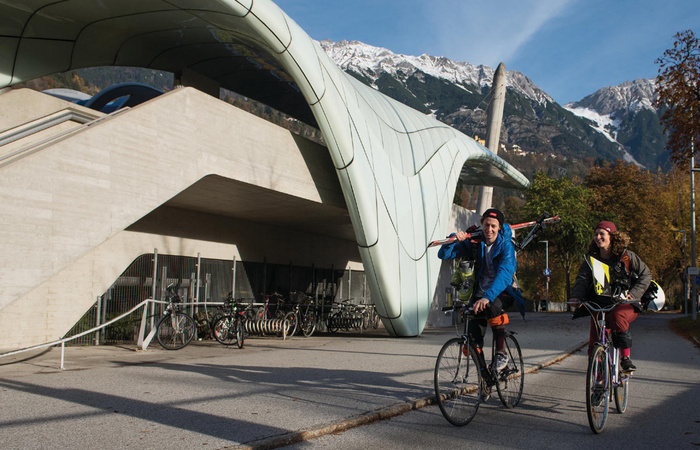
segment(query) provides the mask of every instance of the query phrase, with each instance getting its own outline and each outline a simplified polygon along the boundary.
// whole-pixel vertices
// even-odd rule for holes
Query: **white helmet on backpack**
[[[647,290],[642,297],[642,303],[645,310],[660,311],[663,307],[665,303],[665,294],[662,288],[656,281],[652,280]]]

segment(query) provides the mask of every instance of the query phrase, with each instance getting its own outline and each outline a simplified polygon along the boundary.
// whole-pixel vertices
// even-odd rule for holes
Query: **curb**
[[[243,450],[271,450],[334,433],[342,432],[357,427],[388,419],[431,405],[435,403],[435,397],[427,397],[410,402],[403,402],[363,413],[329,424],[315,426],[311,428],[255,440],[246,443],[228,447],[222,449]],[[537,372],[544,368],[562,361],[588,345],[588,340],[567,350],[557,357],[528,369],[523,373],[528,374]]]

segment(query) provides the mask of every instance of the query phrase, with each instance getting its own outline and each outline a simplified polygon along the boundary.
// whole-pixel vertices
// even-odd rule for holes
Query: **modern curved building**
[[[1,1],[0,7],[0,126],[0,195],[4,241],[0,279],[0,328],[13,324],[17,337],[0,339],[0,348],[23,346],[61,337],[133,257],[155,247],[184,251],[192,242],[228,253],[259,254],[256,246],[272,245],[283,254],[313,253],[359,254],[377,308],[389,333],[399,336],[414,336],[422,333],[435,295],[441,262],[426,244],[448,233],[454,194],[459,177],[469,184],[524,188],[529,184],[522,174],[469,137],[366,86],[339,69],[316,43],[272,1],[264,0],[63,0]],[[173,72],[180,84],[197,88],[177,89],[119,114],[107,116],[55,100],[36,100],[37,94],[9,87],[48,74],[96,66],[130,66]],[[327,147],[305,142],[218,101],[220,87],[250,97],[320,129]],[[32,121],[70,110],[71,121],[94,123],[59,137],[18,136]],[[260,237],[200,219],[204,215],[242,218],[269,228]],[[290,206],[299,212],[306,207],[321,220],[289,224],[273,214]],[[39,334],[18,322],[28,307],[46,311]],[[183,215],[182,223],[199,223],[182,230],[165,218],[176,209]],[[308,233],[304,239],[278,235],[279,227]],[[82,282],[72,282],[76,273],[90,274]],[[187,216],[196,209],[199,218]],[[70,293],[55,288],[70,287]]]

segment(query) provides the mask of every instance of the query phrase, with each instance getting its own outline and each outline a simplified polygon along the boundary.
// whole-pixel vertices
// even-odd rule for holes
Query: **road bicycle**
[[[496,343],[494,338],[492,346],[491,365],[486,364],[483,350],[472,339],[468,332],[469,321],[475,319],[470,294],[461,301],[456,301],[453,306],[442,307],[442,311],[457,313],[458,323],[464,323],[461,335],[447,341],[439,352],[434,371],[434,388],[438,405],[444,417],[455,426],[466,426],[475,416],[481,403],[489,399],[494,386],[503,405],[508,408],[514,408],[521,400],[524,383],[524,367],[521,349],[513,331],[505,331],[505,351],[509,359],[506,367],[499,371],[495,369]],[[534,226],[521,242],[512,239],[516,252],[522,251],[547,224],[560,222],[559,216],[550,217],[545,214],[539,220],[510,226],[513,229]],[[443,240],[430,242],[429,247],[454,242],[456,238],[450,237]],[[468,237],[472,239],[480,239],[483,231],[478,227]],[[462,281],[459,288],[469,292],[466,284],[472,281]]]
[[[492,347],[492,364],[486,365],[483,350],[473,341],[468,332],[468,324],[475,316],[472,308],[468,303],[457,302],[452,306],[441,308],[445,312],[452,311],[458,313],[463,326],[461,335],[447,341],[439,352],[434,371],[434,388],[438,405],[444,417],[455,426],[466,426],[475,416],[481,403],[489,399],[494,386],[503,405],[508,408],[514,408],[521,400],[524,383],[524,367],[521,350],[514,332],[508,331],[505,338],[505,351],[509,358],[507,366],[498,372],[495,367],[496,346],[494,341]]]
[[[620,372],[620,350],[613,345],[609,329],[606,328],[605,315],[619,305],[628,302],[618,296],[614,296],[612,305],[602,307],[589,301],[583,302],[582,306],[588,309],[594,318],[597,314],[596,322],[599,333],[599,341],[594,347],[589,357],[586,379],[586,411],[591,430],[596,434],[602,433],[608,416],[609,403],[613,397],[617,412],[621,414],[625,412],[628,404],[630,374]]]
[[[167,286],[167,295],[168,303],[163,314],[156,327],[156,336],[159,343],[164,349],[171,350],[177,350],[183,348],[191,342],[196,333],[196,326],[192,317],[180,310],[182,301],[179,295],[174,291],[174,283]]]
[[[214,322],[213,329],[214,338],[220,343],[227,346],[236,344],[239,348],[243,348],[246,335],[246,326],[247,316],[251,308],[250,305],[246,305],[241,302],[236,302],[233,297],[231,292],[224,301],[224,315],[220,317]]]

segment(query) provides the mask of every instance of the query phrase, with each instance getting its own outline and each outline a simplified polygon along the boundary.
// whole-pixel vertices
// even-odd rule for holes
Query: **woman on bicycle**
[[[477,229],[474,225],[466,231],[458,231],[449,236],[456,236],[457,241],[442,246],[437,256],[441,259],[452,259],[460,257],[475,261],[476,283],[472,299],[473,308],[477,319],[469,322],[468,332],[479,346],[483,348],[483,339],[487,324],[491,326],[496,344],[496,369],[500,371],[508,364],[508,357],[505,351],[505,326],[509,321],[508,316],[505,312],[503,302],[499,297],[507,287],[511,286],[516,268],[515,250],[511,240],[512,231],[509,225],[504,223],[504,214],[499,209],[488,209],[481,217],[482,238],[466,240]]]
[[[627,249],[630,241],[626,233],[618,232],[614,223],[609,221],[602,221],[596,225],[586,258],[579,268],[570,303],[579,304],[578,309],[574,311],[574,318],[581,317],[589,314],[588,310],[580,305],[581,301],[591,301],[601,306],[608,306],[613,301],[610,294],[603,296],[606,282],[612,293],[615,289],[624,291],[628,300],[638,302],[647,289],[651,281],[651,272],[645,263],[633,252]],[[641,310],[640,303],[621,303],[606,315],[606,326],[611,330],[613,345],[620,349],[621,359],[620,364],[623,372],[630,373],[637,369],[629,358],[632,341],[629,329],[630,323],[635,320]],[[588,353],[590,354],[598,340],[596,317],[591,317]],[[608,279],[599,280],[594,274],[594,269],[607,267]]]

